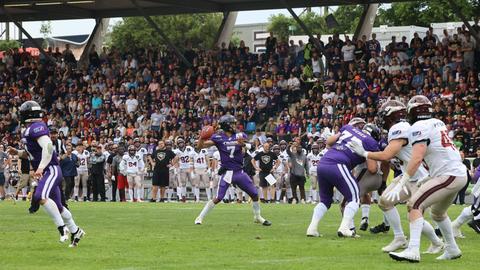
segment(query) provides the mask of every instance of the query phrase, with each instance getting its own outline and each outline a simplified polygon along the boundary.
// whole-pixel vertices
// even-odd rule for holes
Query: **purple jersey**
[[[480,166],[478,166],[474,174],[474,176],[472,180],[474,182],[476,182],[480,180]]]
[[[345,164],[350,171],[356,166],[366,161],[365,158],[353,152],[347,147],[347,143],[353,140],[360,141],[366,151],[375,152],[379,151],[379,143],[370,136],[364,133],[360,130],[350,125],[344,125],[340,130],[340,136],[337,141],[327,152],[320,161],[320,163],[339,164]]]
[[[211,139],[215,144],[220,154],[221,166],[226,169],[236,171],[242,170],[243,164],[244,155],[242,150],[242,146],[237,143],[237,135],[241,136],[246,137],[244,133],[235,134],[230,137],[223,133],[224,132],[220,132],[212,135]]]
[[[23,138],[25,145],[25,149],[29,155],[30,162],[34,170],[36,170],[40,163],[42,155],[42,147],[38,144],[37,139],[43,136],[49,136],[49,132],[48,128],[44,122],[35,122],[30,125],[23,133]],[[54,150],[51,160],[47,166],[54,165],[59,165],[57,154]]]

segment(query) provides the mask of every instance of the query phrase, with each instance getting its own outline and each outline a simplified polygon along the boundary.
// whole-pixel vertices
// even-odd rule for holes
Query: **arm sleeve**
[[[42,154],[40,164],[39,163],[39,168],[45,168],[50,162],[51,161],[54,149],[53,146],[51,139],[46,135],[45,135],[43,136],[42,136],[37,139],[37,143],[39,144],[42,149]]]

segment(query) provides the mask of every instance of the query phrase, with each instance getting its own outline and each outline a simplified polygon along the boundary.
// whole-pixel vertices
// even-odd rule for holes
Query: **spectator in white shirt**
[[[345,65],[348,65],[349,63],[354,61],[354,55],[355,47],[350,40],[347,40],[345,45],[341,48],[341,51],[343,56],[343,60],[345,63]]]
[[[291,91],[295,91],[300,90],[300,81],[297,77],[296,78],[292,72],[290,75],[290,77],[287,82],[288,88]]]
[[[257,81],[254,81],[251,87],[249,88],[248,93],[249,95],[253,93],[256,97],[260,92],[260,87],[258,85]]]
[[[126,106],[127,113],[131,113],[136,112],[137,108],[139,104],[137,98],[136,100],[132,94],[129,97],[125,102]]]

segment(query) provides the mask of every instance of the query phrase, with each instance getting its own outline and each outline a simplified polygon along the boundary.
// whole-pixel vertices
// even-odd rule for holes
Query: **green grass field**
[[[460,260],[436,263],[434,255],[423,256],[420,264],[412,265],[393,261],[379,250],[391,240],[392,233],[377,235],[362,232],[360,239],[339,239],[335,234],[340,221],[338,205],[333,206],[320,225],[321,238],[306,238],[305,233],[314,205],[262,205],[263,215],[274,223],[270,228],[254,224],[250,205],[222,204],[215,208],[200,226],[192,223],[204,204],[96,203],[71,203],[70,207],[78,224],[88,233],[77,249],[69,249],[67,244],[59,244],[57,231],[42,209],[35,215],[28,215],[26,202],[15,205],[10,201],[0,202],[0,240],[1,246],[0,269],[12,270],[17,269],[72,269],[260,269],[407,269],[431,269],[438,267],[445,269],[476,269],[480,244],[478,237],[467,225],[463,230],[468,239],[460,239],[459,243],[464,255]],[[370,221],[375,224],[381,221],[381,213],[377,206],[373,206]],[[454,205],[449,211],[453,220],[462,208]],[[406,216],[404,206],[400,206],[402,217]],[[428,243],[423,239],[422,250],[426,249]]]

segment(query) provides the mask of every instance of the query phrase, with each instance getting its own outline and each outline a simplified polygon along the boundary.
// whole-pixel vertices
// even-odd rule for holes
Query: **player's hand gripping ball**
[[[214,133],[214,128],[211,126],[206,126],[201,130],[200,135],[201,139],[203,140],[207,140],[211,138],[211,137]]]

